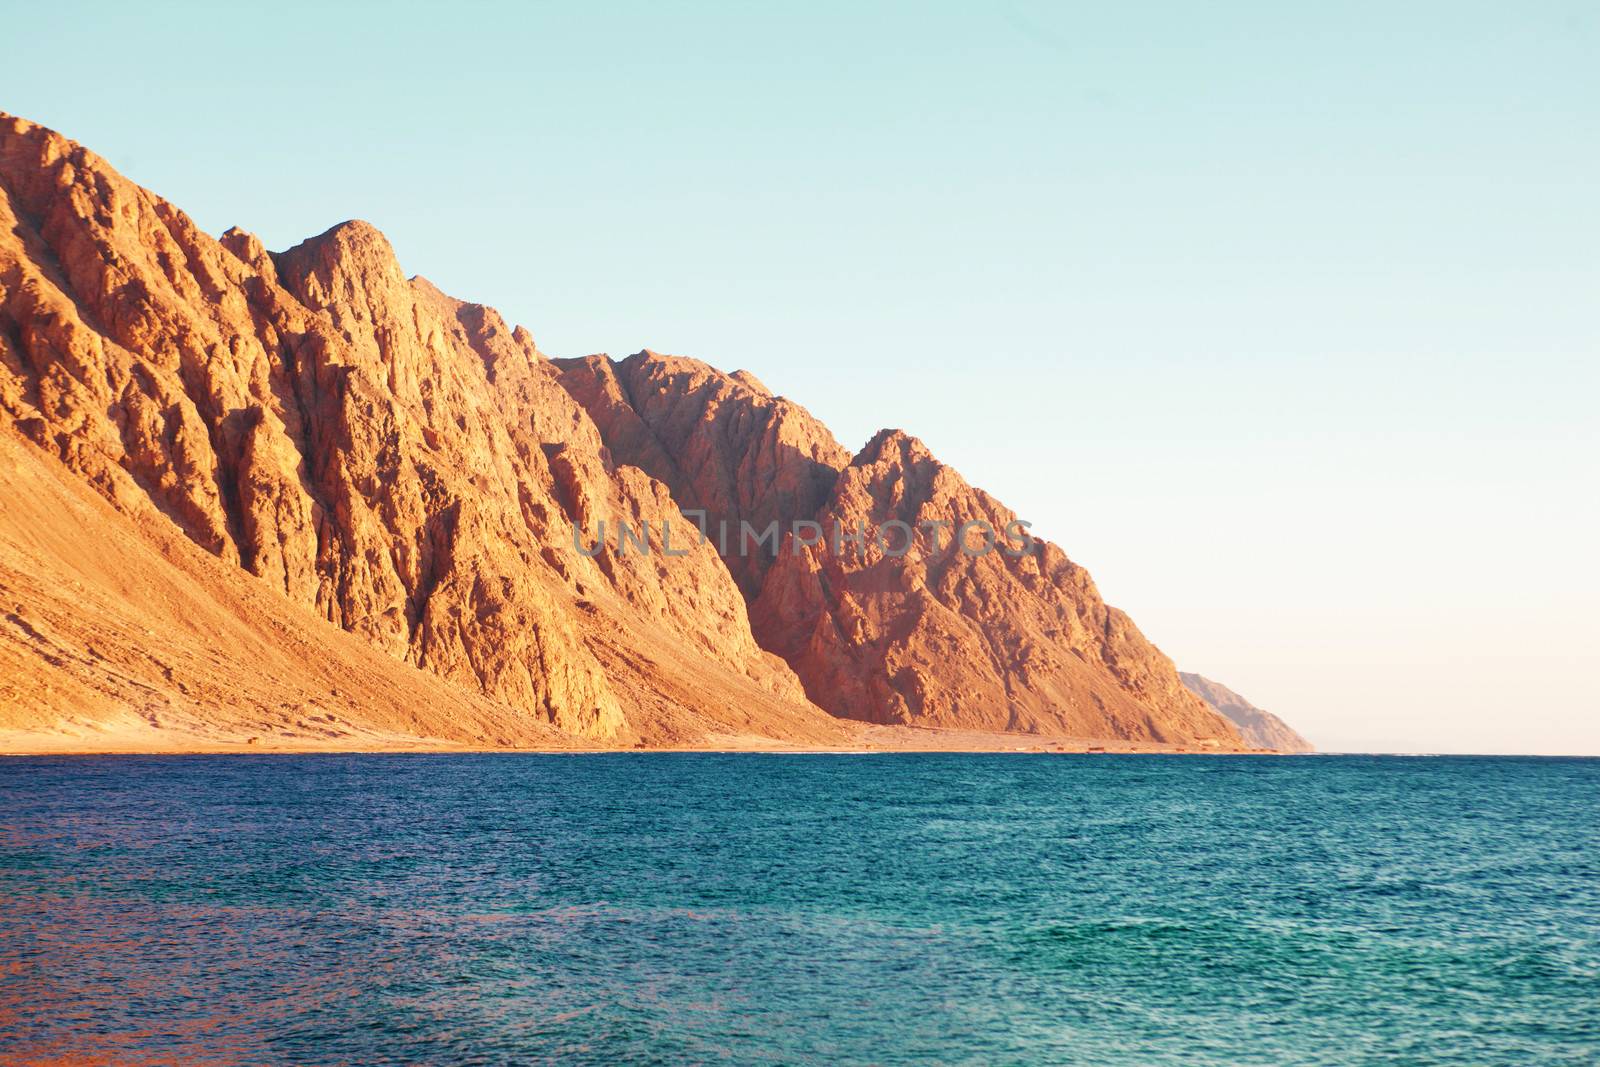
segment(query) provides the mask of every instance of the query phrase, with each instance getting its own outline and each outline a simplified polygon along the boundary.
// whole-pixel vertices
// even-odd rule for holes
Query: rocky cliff
[[[826,427],[795,402],[771,395],[757,379],[742,370],[727,375],[697,360],[661,355],[646,350],[615,363],[604,356],[554,361],[562,370],[562,382],[590,414],[616,460],[638,467],[666,484],[682,509],[702,512],[707,539],[731,545],[722,555],[747,597],[757,595],[774,554],[769,551],[740,551],[746,523],[758,535],[776,521],[782,529],[794,518],[810,518],[819,511],[851,456]]]
[[[1254,705],[1230,688],[1194,673],[1180,672],[1180,678],[1185,686],[1235,725],[1246,742],[1252,746],[1287,753],[1310,753],[1315,751],[1314,746],[1291,728],[1280,718]]]
[[[241,229],[211,238],[172,204],[124,179],[95,154],[37,125],[0,115],[0,426],[17,481],[74,502],[54,511],[0,504],[0,596],[16,603],[0,630],[0,657],[30,669],[0,694],[0,726],[45,731],[73,716],[182,716],[193,730],[325,734],[331,713],[351,736],[403,733],[481,744],[671,744],[750,736],[835,745],[856,736],[842,719],[1237,746],[1235,730],[1182,688],[1171,666],[1053,545],[1029,557],[921,551],[892,559],[783,542],[776,552],[720,552],[716,541],[684,538],[662,552],[661,526],[773,524],[1014,517],[902,434],[885,432],[854,458],[800,406],[770,394],[755,377],[656,354],[553,362],[490,308],[457,300],[404,271],[376,229],[350,221],[278,254]],[[90,540],[170,593],[140,627],[136,588],[80,557]],[[600,521],[654,530],[654,551],[590,550],[571,530],[595,532]],[[65,574],[124,623],[101,632],[50,585]],[[229,707],[207,633],[237,651],[242,711]],[[72,652],[74,640],[93,641],[97,659]],[[333,686],[342,670],[371,684]],[[226,631],[194,622],[228,616]],[[102,511],[72,495],[94,491]]]
[[[814,699],[837,714],[876,721],[1186,743],[1231,740],[1234,732],[1179,684],[1172,663],[1144,638],[1126,615],[1104,604],[1087,572],[1049,542],[1024,543],[1016,515],[936,459],[920,441],[899,431],[883,431],[844,468],[816,518],[828,535],[796,551],[792,537],[769,571],[752,610],[757,636],[794,666]],[[846,535],[859,530],[882,532],[853,545]]]
[[[607,460],[595,427],[523,330],[511,330],[493,310],[451,299],[421,279],[406,279],[383,235],[364,223],[348,222],[277,256],[241,230],[211,239],[171,204],[123,179],[94,154],[41,127],[8,117],[0,121],[0,421],[58,459],[128,516],[153,507],[195,544],[374,648],[515,711],[531,739],[545,727],[600,742],[668,741],[739,729],[822,740],[840,737],[838,726],[808,702],[789,668],[754,643],[743,598],[714,550],[701,545],[674,559],[578,553],[568,530],[594,515],[669,515],[674,503],[659,482]]]
[[[682,507],[703,510],[713,531],[730,530],[726,540],[713,536],[747,596],[756,639],[794,667],[812,700],[837,715],[869,722],[1224,745],[1238,743],[1233,728],[1182,686],[1170,661],[1145,640],[1126,615],[1104,604],[1086,572],[1048,542],[1024,554],[982,550],[982,527],[969,529],[970,554],[953,543],[961,523],[982,523],[1000,536],[1017,517],[900,431],[884,431],[852,458],[802,406],[772,394],[748,376],[723,374],[699,362],[645,351],[616,362],[600,357],[557,361],[568,389],[589,411],[613,455],[665,482]],[[781,539],[759,544],[745,529],[764,530],[776,521]],[[793,536],[796,521],[815,523]],[[915,535],[905,553],[904,529]],[[848,538],[866,530],[860,547]]]

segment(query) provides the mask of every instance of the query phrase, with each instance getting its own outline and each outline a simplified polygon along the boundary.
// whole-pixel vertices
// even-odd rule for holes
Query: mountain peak
[[[903,465],[934,459],[931,450],[918,438],[899,428],[885,428],[879,430],[851,460],[851,466],[863,466],[889,462]]]
[[[404,285],[406,280],[393,247],[378,228],[362,220],[347,220],[272,257],[284,282],[312,307],[321,308],[366,289],[392,289]]]
[[[773,395],[768,387],[750,371],[743,369],[738,369],[730,373],[730,378],[757,393],[768,396]]]

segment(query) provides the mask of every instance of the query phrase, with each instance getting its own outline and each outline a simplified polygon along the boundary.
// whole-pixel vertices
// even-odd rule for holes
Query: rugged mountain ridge
[[[1022,542],[1016,515],[936,459],[921,441],[895,429],[879,433],[842,471],[816,520],[827,531],[884,531],[859,550],[840,533],[793,551],[793,538],[769,571],[752,611],[758,638],[793,664],[815,700],[839,714],[872,721],[1177,742],[1221,742],[1232,735],[1177,682],[1171,662],[1146,640],[1125,614],[1104,604],[1086,571],[1048,541]],[[983,530],[995,531],[992,548]]]
[[[613,456],[622,463],[635,466],[666,484],[683,510],[704,511],[706,533],[728,531],[729,540],[742,534],[745,522],[760,532],[776,521],[783,528],[794,518],[809,518],[820,509],[851,455],[821,422],[799,405],[771,394],[755,377],[739,370],[727,375],[699,361],[644,351],[617,362],[601,356],[554,361],[564,386],[589,412]],[[771,553],[730,551],[723,558],[747,596],[754,598],[772,561]]]
[[[365,223],[346,223],[275,257],[242,230],[212,240],[168,202],[128,182],[89,151],[25,120],[0,119],[0,421],[59,459],[129,516],[154,508],[199,546],[378,649],[515,711],[534,741],[548,728],[603,743],[666,742],[739,729],[825,741],[842,737],[839,726],[807,701],[789,669],[754,643],[742,598],[715,552],[701,546],[664,567],[658,559],[581,556],[567,530],[589,514],[671,513],[671,497],[638,470],[611,465],[593,425],[522,330],[511,330],[491,309],[452,300],[421,279],[405,279],[384,237]]]
[[[1104,604],[1088,575],[1052,543],[1015,557],[1000,549],[971,555],[952,546],[956,530],[964,522],[981,522],[1001,536],[1017,516],[936,459],[920,441],[897,430],[884,430],[853,457],[802,407],[737,374],[724,374],[698,361],[644,351],[617,362],[599,356],[555,361],[568,388],[587,408],[614,456],[666,482],[681,505],[705,510],[711,526],[731,529],[726,559],[748,597],[756,639],[794,666],[812,700],[839,716],[879,723],[1197,743],[1235,741],[1232,728],[1182,686],[1170,661],[1145,640],[1126,615]],[[739,540],[745,522],[759,531],[775,520],[783,539],[773,552]],[[870,536],[861,552],[841,535],[859,529],[886,533],[882,547]],[[902,535],[896,521],[916,534],[909,551],[899,556]],[[794,522],[814,522],[824,535],[806,528],[796,544]],[[975,551],[982,531],[969,535]]]
[[[902,434],[884,434],[853,458],[817,420],[749,375],[646,352],[623,360],[546,360],[527,331],[405,274],[381,232],[351,221],[276,255],[242,229],[212,239],[172,204],[124,179],[92,152],[28,121],[0,115],[0,430],[23,485],[92,487],[110,509],[41,542],[26,526],[44,514],[6,505],[0,516],[0,596],[18,602],[0,627],[0,658],[31,665],[28,684],[0,691],[0,725],[47,731],[72,716],[181,714],[200,733],[271,731],[275,737],[404,733],[476,744],[686,744],[746,736],[815,744],[850,744],[855,720],[1239,747],[1236,731],[1180,686],[1172,667],[1053,545],[1031,559],[847,559],[825,546],[736,556],[687,538],[674,554],[584,550],[570,535],[605,520],[692,529],[684,510],[736,525],[954,514],[1014,517]],[[95,673],[59,650],[93,627],[52,601],[58,642],[46,649],[27,617],[49,573],[91,573],[48,556],[87,536],[205,591],[190,599],[294,640],[262,643],[237,669],[269,671],[278,688],[241,687],[245,710],[224,709],[213,681],[182,688],[203,633],[167,645],[122,629],[98,639],[129,685],[92,684],[93,699],[60,696]],[[384,695],[341,701],[336,729],[311,713],[356,642],[382,655],[358,668]],[[305,700],[291,699],[281,647],[299,648],[308,672]],[[192,561],[169,531],[247,580],[243,587]],[[121,615],[138,616],[111,575],[92,570]],[[343,631],[329,656],[313,652],[321,625]],[[401,712],[409,685],[419,708]]]
[[[1180,672],[1180,678],[1185,686],[1235,725],[1246,742],[1253,746],[1285,753],[1312,753],[1316,749],[1309,741],[1291,728],[1279,717],[1256,706],[1229,687],[1191,672]]]

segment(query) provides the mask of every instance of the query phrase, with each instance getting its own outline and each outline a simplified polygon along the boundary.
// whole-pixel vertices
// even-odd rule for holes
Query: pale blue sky
[[[528,326],[551,355],[653,348],[750,370],[827,421],[852,449],[884,424],[905,427],[1064,546],[1180,665],[1228,683],[1332,749],[1600,752],[1600,495],[1597,490],[1600,313],[1600,8],[1588,3],[1409,4],[623,4],[370,5],[16,6],[8,15],[0,105],[80,140],[217,232],[238,223],[280,249],[347,217],[365,217],[388,233],[405,267]]]

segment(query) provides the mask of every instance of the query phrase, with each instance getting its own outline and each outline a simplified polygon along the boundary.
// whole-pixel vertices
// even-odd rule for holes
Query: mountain
[[[540,744],[553,731],[591,742],[669,744],[746,733],[834,744],[849,734],[808,701],[790,669],[753,641],[742,596],[714,551],[701,546],[668,566],[641,556],[586,558],[572,550],[569,526],[594,514],[675,514],[663,486],[606,460],[597,431],[523,330],[511,330],[493,310],[451,299],[422,279],[405,279],[385,238],[369,225],[348,222],[276,256],[238,229],[213,240],[168,202],[124,180],[96,156],[45,129],[6,118],[0,137],[0,421],[145,526],[152,511],[202,549],[382,653],[485,699],[509,713],[507,728],[485,734],[492,742]],[[7,701],[37,716],[65,706],[37,688]],[[130,541],[142,533],[113,522],[93,539]],[[7,504],[5,526],[23,521]]]
[[[1185,686],[1235,725],[1246,742],[1253,746],[1288,753],[1312,753],[1315,747],[1276,716],[1254,705],[1230,688],[1194,673],[1181,672],[1179,676]]]
[[[613,456],[665,482],[682,507],[705,510],[709,527],[732,530],[728,562],[749,599],[752,628],[759,642],[794,666],[811,700],[838,716],[878,723],[1192,743],[1231,740],[1232,731],[1181,685],[1169,660],[1144,639],[1128,617],[1103,603],[1087,573],[1052,544],[1040,543],[1037,552],[1015,557],[998,550],[971,556],[952,547],[957,525],[978,520],[1001,532],[1017,517],[900,431],[883,431],[852,458],[802,406],[772,394],[746,374],[725,375],[697,361],[645,351],[616,362],[598,356],[556,362],[569,389],[591,414]],[[921,536],[902,557],[872,546],[862,553],[832,533],[886,529],[897,521]],[[746,522],[759,531],[776,520],[782,538],[771,552],[737,542]],[[795,522],[810,521],[826,534],[814,544],[795,543]]]
[[[118,736],[131,748],[195,742],[356,746],[384,739],[493,746],[718,744],[769,741],[827,746],[859,743],[864,722],[1239,748],[1238,732],[1180,686],[1173,667],[1054,545],[1026,557],[919,552],[893,558],[795,544],[792,523],[1012,515],[901,433],[883,433],[854,457],[815,419],[750,376],[647,352],[627,359],[547,360],[526,330],[403,272],[389,243],[372,225],[348,221],[279,254],[242,229],[211,238],[172,204],[126,180],[92,152],[28,121],[0,115],[0,431],[8,477],[0,519],[0,662],[12,668],[0,693],[0,728],[28,738]],[[783,530],[778,552],[720,551],[715,539],[659,537],[725,521]],[[589,546],[602,523],[651,529],[654,552]]]

